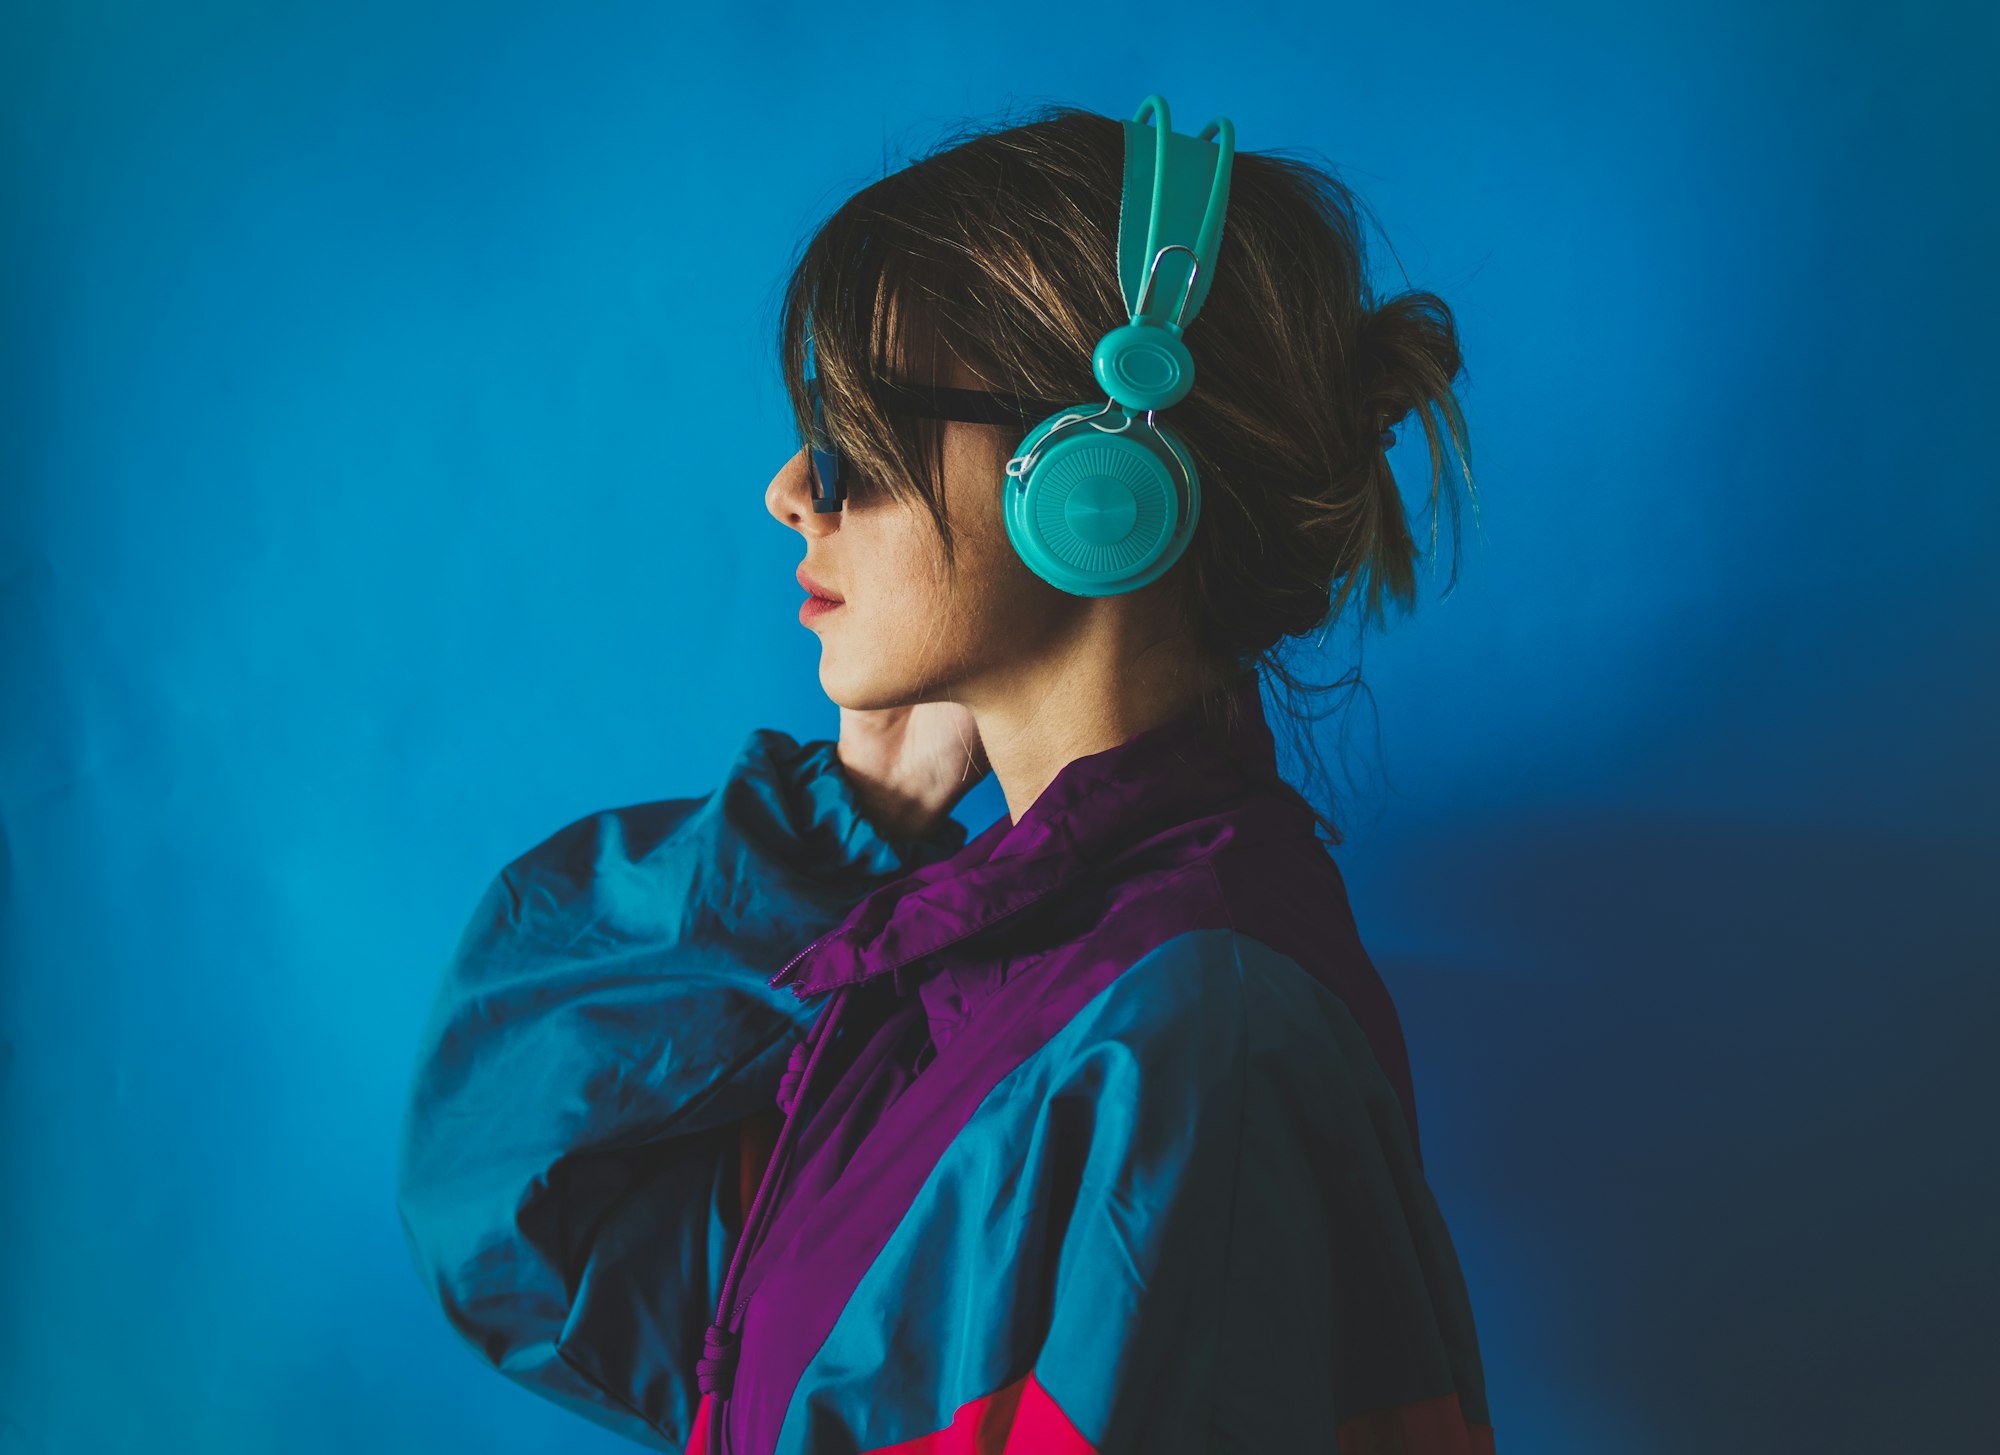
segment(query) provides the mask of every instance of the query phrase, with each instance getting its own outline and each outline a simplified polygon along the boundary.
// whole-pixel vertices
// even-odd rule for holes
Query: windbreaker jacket
[[[601,811],[571,823],[502,868],[451,955],[421,1046],[400,1145],[398,1211],[425,1286],[479,1357],[520,1385],[650,1448],[686,1455],[1178,1455],[1182,1452],[1489,1455],[1495,1450],[1471,1308],[1451,1240],[1422,1170],[1410,1072],[1394,1006],[1359,942],[1340,875],[1302,802],[1244,770],[1274,758],[1253,672],[1235,684],[1247,726],[1225,752],[1207,744],[1191,712],[1065,766],[1017,822],[1004,816],[972,840],[954,819],[923,839],[885,837],[864,816],[832,743],[754,730],[713,794]]]

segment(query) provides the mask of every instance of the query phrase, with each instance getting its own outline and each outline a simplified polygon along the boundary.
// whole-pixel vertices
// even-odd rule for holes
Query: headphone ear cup
[[[1187,546],[1199,513],[1199,487],[1192,459],[1170,431],[1130,415],[1124,429],[1114,432],[1080,417],[1097,414],[1100,407],[1080,406],[1049,417],[1026,436],[1010,465],[1003,506],[1006,530],[1017,554],[1040,578],[1071,594],[1093,596],[1120,594],[1150,583],[1174,564]],[[1033,465],[1021,464],[1032,453]]]

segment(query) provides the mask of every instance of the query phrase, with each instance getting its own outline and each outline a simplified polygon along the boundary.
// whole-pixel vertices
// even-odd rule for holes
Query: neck
[[[1190,709],[1204,692],[1227,680],[1228,673],[1200,660],[1182,640],[1164,640],[1137,646],[1101,639],[1080,644],[1078,649],[998,669],[962,691],[960,698],[973,713],[994,774],[1006,800],[1010,820],[1017,821],[1066,764],[1078,758],[1107,750]]]

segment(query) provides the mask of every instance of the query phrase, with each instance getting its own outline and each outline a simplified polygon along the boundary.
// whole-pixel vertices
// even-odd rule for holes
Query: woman
[[[820,684],[840,710],[836,742],[754,730],[713,794],[595,812],[515,858],[490,885],[450,963],[425,1040],[405,1128],[398,1201],[415,1259],[451,1321],[485,1360],[522,1385],[652,1448],[688,1452],[1492,1452],[1474,1320],[1448,1233],[1422,1175],[1411,1077],[1393,1005],[1361,946],[1317,811],[1279,776],[1256,671],[1286,639],[1321,631],[1355,590],[1378,619],[1383,585],[1408,604],[1414,552],[1380,430],[1415,410],[1431,439],[1433,507],[1442,473],[1439,417],[1463,454],[1451,315],[1429,294],[1368,303],[1351,197],[1310,166],[1199,139],[1230,216],[1220,267],[1174,274],[1202,374],[1172,415],[1193,464],[1178,543],[1134,589],[1067,590],[1004,516],[1031,425],[1094,395],[1093,346],[1136,314],[1120,239],[1139,161],[1134,123],[1053,107],[1023,125],[962,139],[853,197],[813,238],[790,281],[779,346],[803,447],[769,483],[767,509],[802,538],[803,619],[821,640]],[[971,841],[950,810],[990,770],[1009,812]]]

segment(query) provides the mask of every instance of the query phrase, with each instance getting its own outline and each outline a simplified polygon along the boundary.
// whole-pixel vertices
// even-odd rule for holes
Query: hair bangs
[[[826,430],[847,460],[849,500],[864,502],[876,490],[902,502],[919,502],[930,512],[950,559],[951,534],[943,503],[943,425],[897,408],[890,387],[896,383],[944,383],[946,348],[938,333],[935,300],[952,296],[948,269],[903,222],[897,200],[908,171],[882,179],[849,199],[810,237],[786,285],[780,323],[779,354],[797,437],[803,444],[811,426],[812,404],[806,381],[819,380]]]

